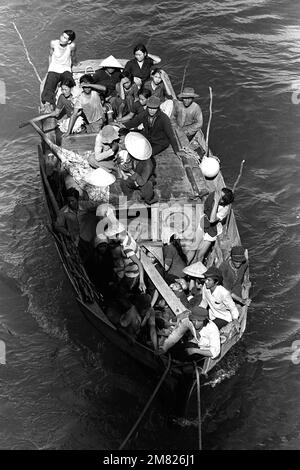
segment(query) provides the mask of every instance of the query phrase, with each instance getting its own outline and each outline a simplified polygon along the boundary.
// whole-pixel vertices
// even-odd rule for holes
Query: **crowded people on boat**
[[[126,167],[126,173],[120,181],[120,185],[123,193],[129,200],[133,197],[134,193],[138,193],[141,200],[146,202],[148,204],[152,204],[158,200],[157,195],[155,195],[154,190],[155,175],[154,174],[155,164],[154,160],[151,156],[152,150],[150,143],[144,136],[136,132],[129,132],[125,138],[125,147],[128,154],[125,161]],[[124,162],[123,164],[123,171],[124,169]]]
[[[210,320],[214,321],[219,329],[231,322],[237,320],[239,316],[239,312],[235,304],[229,291],[223,287],[222,283],[223,281],[223,277],[221,271],[212,265],[204,274],[205,280],[202,291],[202,300],[199,306],[201,308],[208,309]]]
[[[228,188],[224,187],[220,190],[215,190],[209,194],[204,203],[204,225],[203,232],[199,225],[195,235],[196,237],[193,249],[189,250],[188,255],[190,264],[195,259],[202,261],[213,243],[215,242],[218,236],[220,236],[223,231],[223,225],[230,211],[230,206],[234,200],[234,193]]]
[[[115,169],[114,160],[117,153],[119,149],[119,135],[117,130],[114,126],[110,125],[106,125],[99,131],[96,137],[95,142],[94,153],[89,156],[88,161],[92,168],[102,168],[106,170],[111,172]]]
[[[123,117],[117,118],[115,120],[117,124],[121,124],[126,122],[132,119],[132,118],[141,114],[145,114],[147,110],[147,101],[151,94],[150,90],[148,90],[143,88],[138,90],[138,100],[133,103],[132,107],[132,111],[131,111]]]
[[[159,353],[166,353],[169,349],[173,347],[189,332],[189,337],[185,339],[184,346],[185,351],[188,356],[198,355],[215,358],[220,354],[220,335],[219,330],[215,323],[208,318],[207,311],[204,310],[196,314],[190,313],[188,318],[185,318],[179,321],[176,326],[165,339],[159,348]]]
[[[170,120],[166,114],[160,110],[160,99],[152,95],[147,102],[147,113],[141,114],[128,121],[123,124],[130,129],[137,129],[141,124],[143,127],[142,133],[149,141],[152,147],[152,156],[157,155],[164,150],[171,144],[174,152],[176,155],[180,156],[179,147],[172,128]]]
[[[180,240],[177,235],[175,230],[165,227],[162,232],[162,247],[163,251],[164,267],[166,272],[165,277],[166,282],[169,284],[173,283],[178,278],[183,278],[184,276],[183,271],[187,264],[187,259],[185,253],[183,252]]]
[[[50,46],[49,65],[45,83],[41,96],[41,100],[45,107],[45,111],[50,111],[54,109],[55,103],[55,96],[57,85],[61,82],[67,79],[71,81],[75,85],[72,75],[72,65],[76,65],[76,57],[75,32],[71,30],[64,30],[59,39],[50,41]]]
[[[230,254],[229,258],[225,259],[220,265],[219,268],[222,273],[223,277],[223,286],[230,292],[233,299],[242,305],[249,305],[249,299],[242,299],[242,286],[244,282],[245,274],[248,268],[248,263],[247,259],[245,255],[245,251],[244,246],[238,245],[231,248]]]
[[[133,52],[134,58],[128,61],[125,66],[125,71],[128,71],[134,76],[135,80],[139,87],[147,80],[149,79],[151,70],[153,66],[161,62],[161,57],[151,54],[149,54],[144,44],[139,43],[134,47]]]
[[[116,93],[116,84],[122,79],[121,70],[123,67],[120,63],[114,56],[110,55],[110,56],[104,59],[100,64],[100,68],[96,70],[93,75],[94,85],[101,85],[105,87],[105,91],[100,91],[101,94],[105,100],[105,101],[109,101]],[[93,89],[97,89],[96,87]]]
[[[69,126],[67,131],[64,136],[66,137],[72,133],[75,122],[78,116],[82,113],[87,124],[87,132],[92,133],[99,132],[105,121],[105,111],[102,105],[100,97],[96,90],[92,90],[91,86],[94,83],[92,75],[86,74],[81,76],[79,81],[82,88],[83,89],[81,93],[76,99],[74,105],[74,110],[70,118]],[[105,92],[105,87],[101,85],[97,85],[98,87],[102,87]]]

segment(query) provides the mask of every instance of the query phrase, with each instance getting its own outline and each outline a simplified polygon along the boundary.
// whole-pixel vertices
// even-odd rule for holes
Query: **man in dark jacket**
[[[165,113],[160,110],[160,100],[155,96],[151,96],[147,102],[147,110],[143,113],[124,123],[127,128],[132,129],[137,129],[139,125],[143,124],[143,134],[149,141],[152,147],[152,157],[158,154],[167,148],[171,144],[175,154],[180,157],[178,144],[171,125],[170,119]]]

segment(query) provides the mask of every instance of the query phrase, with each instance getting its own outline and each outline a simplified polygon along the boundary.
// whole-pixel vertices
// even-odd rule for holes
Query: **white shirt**
[[[209,321],[209,323],[204,327],[200,330],[199,335],[200,337],[198,341],[198,346],[201,348],[208,348],[212,354],[212,358],[213,358],[217,357],[220,353],[220,335],[219,330],[217,326],[213,321]]]
[[[217,285],[213,293],[208,289],[204,284],[202,292],[202,300],[200,304],[201,307],[205,308],[209,307],[209,318],[212,320],[219,318],[229,322],[239,317],[239,312],[229,292],[223,286]]]
[[[71,72],[71,52],[74,47],[73,43],[69,44],[65,46],[61,46],[59,40],[54,40],[50,42],[53,49],[53,52],[51,56],[51,60],[48,71],[59,73],[63,73],[63,72],[67,71]]]

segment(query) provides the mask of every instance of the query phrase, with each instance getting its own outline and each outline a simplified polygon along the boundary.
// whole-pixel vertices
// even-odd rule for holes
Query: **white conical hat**
[[[188,266],[183,269],[183,273],[191,277],[204,278],[204,275],[203,275],[207,270],[207,269],[201,261],[198,261]]]
[[[115,182],[116,180],[115,176],[105,170],[101,168],[97,168],[97,169],[92,171],[85,176],[84,180],[88,183],[95,186],[104,187],[109,186]]]
[[[126,136],[124,141],[126,149],[135,159],[140,160],[147,160],[151,157],[152,153],[152,148],[150,142],[141,134],[137,132],[129,132]]]
[[[123,67],[117,59],[112,55],[111,55],[106,58],[100,63],[100,67],[114,68],[118,68],[123,69]]]
[[[158,246],[154,246],[145,243],[145,244],[142,245],[160,262],[161,265],[165,264],[163,262],[163,255],[162,248]]]

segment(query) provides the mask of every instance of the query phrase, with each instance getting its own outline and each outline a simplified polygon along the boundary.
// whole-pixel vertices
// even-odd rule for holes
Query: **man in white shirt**
[[[204,273],[205,281],[202,292],[202,300],[199,306],[205,309],[208,308],[210,320],[214,321],[218,328],[220,329],[228,323],[232,321],[237,320],[239,316],[239,312],[233,300],[229,291],[228,291],[222,286],[223,278],[221,271],[217,268],[212,266]]]
[[[50,44],[49,67],[41,98],[42,104],[50,104],[54,110],[55,104],[55,93],[58,83],[66,79],[72,80],[73,85],[75,85],[72,75],[72,65],[76,65],[76,59],[75,32],[71,30],[65,30],[57,40],[51,40]]]
[[[185,349],[188,355],[192,355],[197,354],[215,359],[220,353],[220,334],[218,328],[215,323],[207,318],[207,313],[202,313],[199,315],[190,314],[189,317],[179,321],[176,327],[166,339],[160,348],[158,353],[165,353],[179,341],[183,337],[185,333],[190,332],[192,337],[188,342]]]

